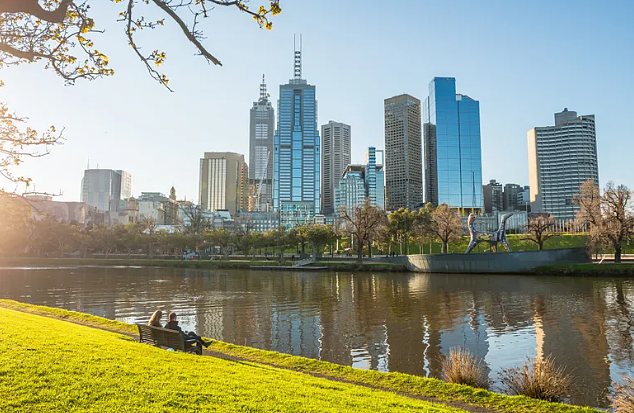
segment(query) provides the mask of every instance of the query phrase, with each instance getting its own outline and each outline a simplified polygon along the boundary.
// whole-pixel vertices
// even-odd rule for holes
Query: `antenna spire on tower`
[[[264,101],[268,99],[267,89],[265,81],[265,75],[263,74],[262,78],[262,82],[260,86],[260,101]]]
[[[301,63],[302,43],[302,36],[300,33],[299,38],[299,48],[298,50],[297,39],[294,35],[294,79],[298,80],[302,79],[302,67]]]

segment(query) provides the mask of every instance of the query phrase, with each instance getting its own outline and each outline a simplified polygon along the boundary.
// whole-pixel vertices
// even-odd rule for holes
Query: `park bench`
[[[150,326],[145,324],[136,324],[139,332],[139,342],[152,345],[163,348],[171,348],[177,351],[180,351],[188,353],[202,354],[202,349],[199,345],[195,345],[197,340],[185,340],[181,333],[177,331],[163,328]]]

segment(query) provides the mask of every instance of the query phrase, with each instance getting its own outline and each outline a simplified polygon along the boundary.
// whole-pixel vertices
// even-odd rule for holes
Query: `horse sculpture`
[[[465,254],[469,254],[480,242],[488,243],[493,251],[497,253],[497,247],[498,243],[502,244],[507,252],[510,252],[511,250],[506,237],[505,228],[506,222],[513,214],[511,213],[503,215],[501,221],[499,229],[493,232],[480,232],[476,230],[475,225],[476,214],[471,213],[468,218],[468,228],[470,235],[470,241]]]

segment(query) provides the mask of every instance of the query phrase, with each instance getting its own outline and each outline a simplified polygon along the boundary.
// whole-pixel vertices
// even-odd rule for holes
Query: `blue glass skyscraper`
[[[467,96],[456,93],[455,78],[445,77],[436,77],[429,83],[429,94],[423,105],[424,152],[425,202],[430,202],[435,206],[444,203],[452,207],[462,209],[465,213],[481,211],[483,207],[481,146],[479,102]]]
[[[287,84],[280,86],[280,95],[278,103],[278,120],[274,140],[274,184],[273,199],[274,209],[280,213],[280,223],[290,228],[310,221],[320,210],[320,141],[317,125],[317,105],[314,85],[309,85],[301,76],[301,50],[295,50],[295,61],[294,78]]]

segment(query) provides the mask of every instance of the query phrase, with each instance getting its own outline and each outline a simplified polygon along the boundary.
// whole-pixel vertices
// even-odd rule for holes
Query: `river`
[[[528,357],[551,355],[573,375],[572,404],[607,407],[606,395],[613,383],[624,375],[634,376],[634,279],[612,279],[516,276],[379,273],[292,272],[150,268],[76,267],[0,268],[0,297],[83,312],[131,323],[145,322],[156,308],[177,311],[182,327],[208,337],[232,343],[308,357],[366,369],[401,372],[423,376],[440,377],[440,359],[454,346],[464,346],[487,363],[494,390],[498,390],[500,370],[518,366]]]

